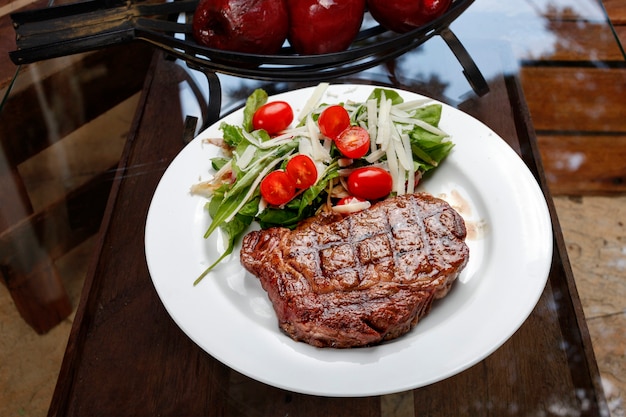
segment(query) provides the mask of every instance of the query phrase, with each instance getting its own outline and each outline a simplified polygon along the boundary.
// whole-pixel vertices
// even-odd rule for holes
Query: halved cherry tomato
[[[273,101],[265,104],[258,108],[253,115],[252,123],[255,130],[262,129],[266,130],[271,135],[278,133],[286,129],[290,125],[293,120],[294,116],[292,108],[287,102],[281,101]]]
[[[321,133],[325,136],[333,140],[337,138],[341,132],[350,126],[350,118],[348,113],[342,105],[332,105],[323,110],[318,119],[318,123]]]
[[[390,194],[393,183],[391,175],[389,172],[379,167],[363,167],[355,170],[348,176],[347,184],[349,193],[354,196],[369,200],[374,200],[382,198]]]
[[[295,185],[291,178],[287,175],[285,171],[278,170],[270,173],[261,181],[260,190],[262,197],[271,205],[280,206],[290,201],[295,195]]]
[[[370,137],[367,130],[359,126],[351,126],[340,133],[340,135],[335,139],[335,143],[340,152],[346,157],[355,159],[360,158],[366,155],[370,148]]]
[[[305,189],[314,185],[317,180],[317,169],[313,160],[308,156],[303,154],[299,154],[290,159],[287,164],[285,169],[287,174],[292,180],[294,183],[296,188],[301,189]]]

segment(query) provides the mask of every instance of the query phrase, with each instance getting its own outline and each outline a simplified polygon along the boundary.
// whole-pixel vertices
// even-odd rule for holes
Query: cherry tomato
[[[289,160],[286,166],[286,172],[298,189],[305,189],[314,185],[317,180],[317,169],[315,163],[309,156],[302,154],[295,156]]]
[[[341,132],[350,126],[350,118],[348,112],[341,105],[332,105],[323,110],[318,119],[318,123],[321,133],[325,136],[333,140],[337,138]]]
[[[261,181],[260,190],[262,197],[271,205],[280,206],[290,201],[295,195],[295,185],[289,176],[283,171],[278,170],[270,173]]]
[[[262,129],[266,130],[271,135],[278,133],[286,129],[290,125],[293,120],[294,116],[292,108],[287,102],[281,101],[273,101],[265,104],[258,108],[253,115],[252,123],[255,130]]]
[[[347,184],[349,193],[354,196],[369,200],[374,200],[382,198],[388,195],[392,189],[392,178],[390,172],[378,167],[363,167],[355,170],[348,176]]]
[[[366,155],[370,148],[370,137],[367,130],[359,126],[351,126],[340,133],[340,135],[335,139],[335,143],[340,152],[346,157],[355,159],[360,158]]]

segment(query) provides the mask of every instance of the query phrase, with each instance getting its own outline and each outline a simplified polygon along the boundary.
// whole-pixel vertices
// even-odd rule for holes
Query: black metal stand
[[[435,36],[441,36],[462,66],[467,80],[477,95],[482,96],[488,92],[488,86],[478,67],[448,26],[465,11],[474,0],[455,0],[445,14],[425,25],[403,34],[392,33],[378,25],[363,28],[349,49],[341,52],[318,55],[297,55],[287,45],[276,55],[247,54],[208,48],[195,42],[192,35],[191,23],[198,0],[185,0],[154,4],[145,4],[140,1],[91,0],[86,2],[12,14],[16,35],[17,50],[8,53],[15,64],[23,64],[97,49],[117,44],[138,41],[146,42],[187,63],[190,68],[204,72],[209,84],[209,101],[207,122],[218,118],[221,102],[221,89],[217,73],[268,81],[296,81],[327,80],[360,72],[396,58],[420,45]]]

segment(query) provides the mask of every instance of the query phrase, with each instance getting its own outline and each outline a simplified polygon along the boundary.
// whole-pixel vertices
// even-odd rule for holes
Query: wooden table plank
[[[601,0],[611,21],[616,25],[626,25],[626,3],[622,0]]]
[[[556,195],[606,194],[623,192],[626,188],[626,165],[624,155],[626,140],[626,100],[626,69],[618,67],[610,68],[581,66],[563,67],[530,66],[522,68],[521,77],[534,125],[537,130],[538,141],[551,190]]]
[[[621,193],[626,192],[626,134],[602,135],[597,134],[585,135],[551,135],[547,134],[538,136],[538,141],[551,189],[554,195],[568,195]]]
[[[621,0],[603,0],[602,2],[605,8],[611,22],[615,29],[618,38],[623,48],[626,48],[626,3]]]
[[[532,116],[534,126],[538,133],[551,132],[626,132],[626,100],[618,100],[626,96],[626,69],[574,67],[523,67],[521,73],[521,79],[524,86],[525,94]]]

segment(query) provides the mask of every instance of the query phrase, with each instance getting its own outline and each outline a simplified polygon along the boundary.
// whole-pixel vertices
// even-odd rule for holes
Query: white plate
[[[522,324],[534,308],[545,286],[551,263],[552,249],[551,221],[544,197],[533,176],[514,151],[495,133],[479,121],[445,104],[440,127],[451,135],[456,147],[432,177],[422,183],[422,189],[451,202],[465,218],[469,232],[470,261],[448,296],[434,305],[430,313],[407,335],[376,347],[341,350],[316,348],[292,340],[280,331],[271,305],[258,280],[240,267],[238,250],[195,288],[192,282],[222,251],[221,237],[202,238],[210,220],[204,208],[205,199],[188,194],[189,186],[210,176],[210,157],[217,153],[214,147],[202,144],[202,138],[221,137],[219,122],[203,132],[180,152],[166,171],[155,192],[147,218],[145,239],[147,263],[155,287],[168,312],[184,332],[210,355],[239,372],[264,383],[296,392],[326,396],[369,396],[397,392],[428,385],[456,374],[485,358],[505,342]],[[374,87],[357,85],[331,85],[322,101],[329,104],[346,100],[365,101]],[[292,104],[297,115],[313,90],[302,89],[274,96]],[[242,114],[240,110],[224,118],[229,123],[241,123]],[[406,100],[423,97],[406,91],[398,91]]]

